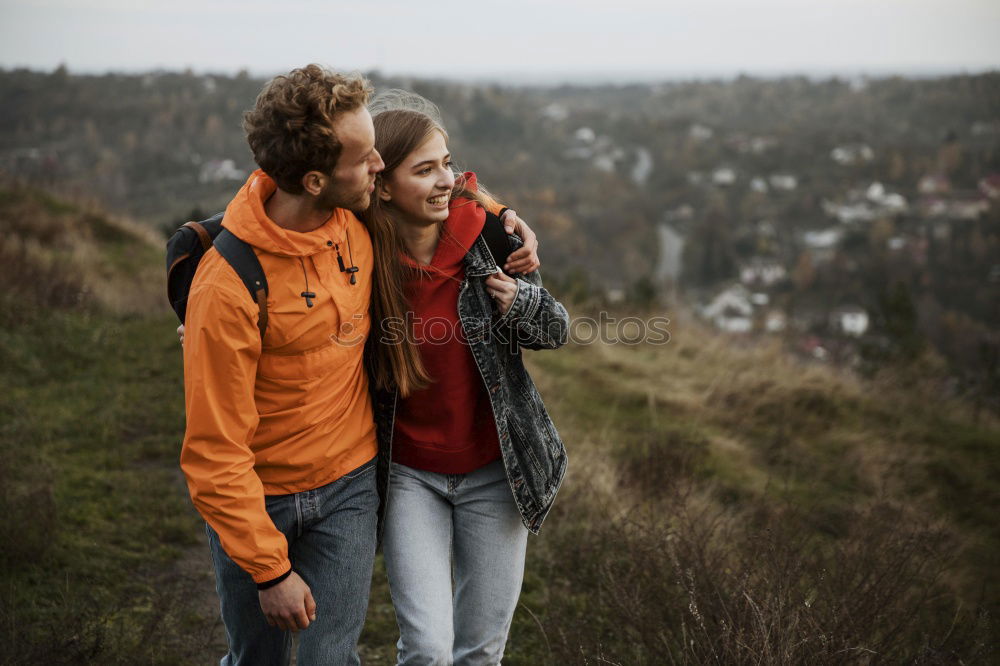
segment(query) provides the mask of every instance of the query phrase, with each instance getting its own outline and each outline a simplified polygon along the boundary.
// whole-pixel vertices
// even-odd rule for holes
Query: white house
[[[608,287],[606,290],[606,298],[609,303],[622,303],[625,299],[626,293],[624,288],[618,287]]]
[[[950,201],[948,204],[947,216],[952,219],[959,220],[976,220],[990,209],[990,201],[984,197],[978,196],[966,196]]]
[[[834,148],[831,152],[831,158],[840,165],[848,166],[870,162],[874,159],[874,151],[866,144],[846,144]]]
[[[797,188],[798,181],[794,175],[788,174],[774,174],[769,177],[769,182],[772,188],[779,190],[791,191]]]
[[[574,139],[581,143],[593,143],[596,139],[596,134],[593,129],[584,126],[577,129],[574,134]]]
[[[994,173],[983,177],[979,182],[979,190],[990,199],[996,200],[1000,199],[1000,174]]]
[[[243,170],[237,169],[234,160],[230,159],[224,159],[222,160],[211,160],[204,163],[201,167],[198,179],[200,183],[215,183],[225,181],[242,181],[246,179],[247,173]]]
[[[702,141],[710,139],[714,136],[714,131],[709,127],[697,123],[690,126],[689,133],[690,137],[696,140]]]
[[[561,122],[565,120],[569,117],[569,111],[564,105],[554,102],[544,107],[541,111],[541,115],[546,118],[555,122]]]
[[[663,215],[663,222],[689,221],[692,220],[695,212],[693,207],[689,204],[682,204],[676,208],[666,211]]]
[[[899,251],[905,249],[908,244],[908,239],[904,236],[894,236],[887,239],[886,243],[887,247],[890,251]]]
[[[823,199],[822,206],[823,210],[829,215],[844,224],[854,224],[860,222],[866,222],[875,219],[876,215],[875,209],[868,203],[864,201],[853,203],[842,204]]]
[[[868,200],[876,204],[886,212],[899,212],[905,210],[907,206],[905,198],[900,194],[887,191],[883,184],[877,182],[873,182],[866,191],[865,195]]]
[[[785,313],[779,310],[771,310],[766,313],[764,321],[764,327],[767,332],[773,333],[782,332],[787,326],[787,317]]]
[[[777,261],[773,260],[758,258],[755,258],[740,267],[740,282],[746,285],[753,285],[757,284],[765,286],[770,286],[779,282],[785,279],[787,275],[785,267]]]
[[[717,185],[724,186],[728,186],[734,184],[736,180],[736,172],[732,168],[726,167],[721,167],[714,170],[712,174],[712,182]]]
[[[712,301],[701,309],[702,315],[707,319],[713,322],[716,327],[727,332],[741,333],[750,331],[753,327],[753,306],[750,300],[750,292],[741,285],[733,285],[716,295]]]
[[[803,241],[806,246],[811,249],[825,249],[835,247],[839,242],[843,232],[838,228],[830,228],[825,230],[815,231],[805,231],[802,236]]]
[[[762,154],[777,146],[778,142],[775,138],[767,136],[756,136],[751,138],[749,145],[750,152],[757,154]]]
[[[946,194],[950,191],[951,187],[947,177],[942,174],[925,174],[919,181],[917,186],[918,192],[922,195],[929,196]]]
[[[867,312],[859,306],[853,305],[838,307],[830,313],[830,327],[835,330],[844,334],[856,337],[860,337],[868,330],[869,324],[869,316]]]

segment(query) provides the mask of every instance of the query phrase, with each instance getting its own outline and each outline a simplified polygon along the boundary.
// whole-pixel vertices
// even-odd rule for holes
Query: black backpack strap
[[[214,240],[214,246],[220,254],[234,269],[245,285],[259,309],[259,316],[258,325],[262,338],[267,327],[268,320],[266,299],[269,292],[265,274],[257,256],[251,246],[224,228]]]
[[[506,231],[500,218],[486,210],[486,219],[483,230],[481,234],[498,266],[502,268],[506,262],[511,253],[510,244],[510,238]]]

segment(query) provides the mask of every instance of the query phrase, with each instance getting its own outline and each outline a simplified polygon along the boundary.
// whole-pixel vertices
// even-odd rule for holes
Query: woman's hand
[[[536,235],[522,219],[518,217],[515,211],[508,209],[501,219],[508,234],[517,233],[522,239],[524,243],[522,247],[510,254],[504,267],[507,272],[527,274],[536,270],[540,267],[540,261],[537,253],[538,243]]]
[[[510,308],[514,301],[518,292],[518,284],[516,280],[506,275],[497,266],[497,272],[490,276],[484,281],[488,292],[497,304],[501,314],[505,315]]]
[[[176,331],[179,338],[179,341],[181,345],[183,345],[184,339],[184,331],[185,329],[183,324],[181,324],[177,329]]]

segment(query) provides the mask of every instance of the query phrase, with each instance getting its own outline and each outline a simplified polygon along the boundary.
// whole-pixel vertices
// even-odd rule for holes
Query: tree
[[[909,361],[917,358],[924,349],[925,339],[919,329],[917,311],[908,285],[902,282],[896,282],[879,296],[879,315],[881,327],[888,339],[890,356],[899,361]]]

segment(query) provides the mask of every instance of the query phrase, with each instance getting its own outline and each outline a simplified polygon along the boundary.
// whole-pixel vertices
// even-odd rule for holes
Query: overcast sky
[[[64,62],[73,72],[127,71],[191,68],[199,72],[233,72],[244,68],[255,74],[271,74],[315,61],[340,69],[380,70],[385,73],[445,76],[454,78],[487,77],[532,81],[598,78],[666,78],[671,76],[800,73],[932,73],[1000,69],[1000,0],[566,0],[483,2],[431,0],[268,0],[180,0],[148,2],[141,0],[0,0],[0,66],[51,69]]]

